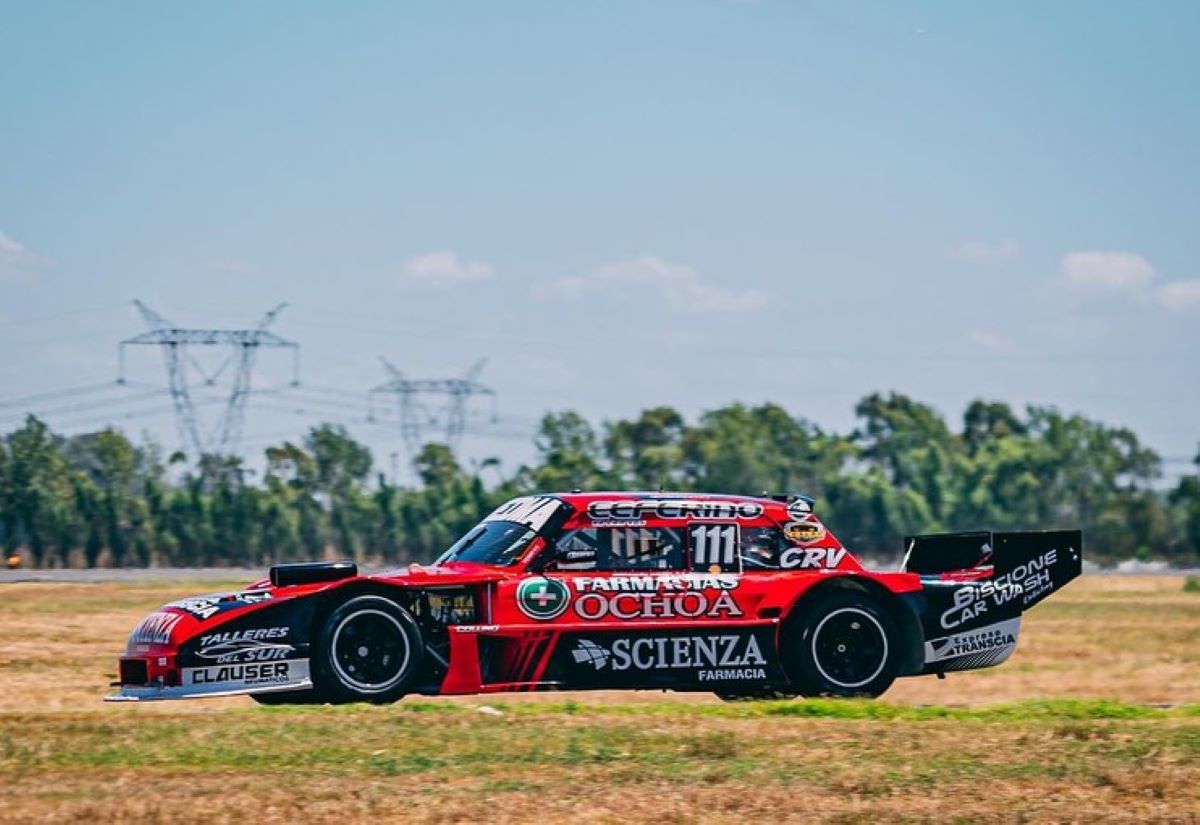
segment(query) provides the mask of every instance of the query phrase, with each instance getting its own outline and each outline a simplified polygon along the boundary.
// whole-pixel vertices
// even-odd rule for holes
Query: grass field
[[[612,692],[406,700],[389,707],[263,708],[244,698],[113,706],[101,704],[127,632],[145,612],[168,599],[221,585],[9,584],[0,591],[0,821],[316,821],[375,818],[419,822],[572,820],[677,822],[750,820],[1133,821],[1200,819],[1200,596],[1172,577],[1096,577],[1079,580],[1028,614],[1017,654],[1001,668],[938,679],[904,679],[880,702],[805,701],[726,704],[706,695]]]

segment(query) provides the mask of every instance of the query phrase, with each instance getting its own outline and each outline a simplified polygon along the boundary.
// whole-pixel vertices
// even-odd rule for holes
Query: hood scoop
[[[337,581],[358,576],[357,565],[350,561],[341,561],[337,562],[322,562],[294,563],[275,565],[270,568],[269,577],[272,585],[277,587]]]

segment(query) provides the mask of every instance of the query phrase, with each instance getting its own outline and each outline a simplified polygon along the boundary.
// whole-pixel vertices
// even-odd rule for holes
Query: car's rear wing
[[[1082,533],[1078,530],[1061,531],[995,532],[985,531],[909,536],[905,538],[905,553],[902,570],[945,580],[989,582],[993,589],[1010,591],[1023,611],[1082,573]]]
[[[1082,535],[1080,530],[1032,532],[969,532],[906,537],[902,571],[919,574],[922,579],[920,618],[926,640],[925,672],[941,672],[991,666],[1005,660],[1015,649],[1021,614],[1082,573]]]

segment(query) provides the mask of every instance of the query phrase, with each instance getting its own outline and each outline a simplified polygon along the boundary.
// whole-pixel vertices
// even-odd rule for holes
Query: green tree
[[[8,506],[11,510],[10,523],[17,542],[27,544],[34,567],[42,567],[52,554],[57,554],[58,561],[66,563],[69,547],[62,544],[64,523],[70,518],[72,499],[71,479],[68,466],[59,449],[57,442],[44,422],[30,414],[22,427],[10,434],[7,439]]]
[[[678,486],[683,455],[683,442],[686,429],[683,417],[673,408],[662,406],[643,411],[636,420],[610,422],[606,427],[604,450],[610,465],[609,479],[612,485],[619,488],[658,489]]]
[[[573,410],[543,415],[535,441],[539,462],[529,475],[528,486],[533,489],[546,491],[580,489],[593,489],[603,484],[603,476],[600,466],[600,453],[596,432],[585,418]]]

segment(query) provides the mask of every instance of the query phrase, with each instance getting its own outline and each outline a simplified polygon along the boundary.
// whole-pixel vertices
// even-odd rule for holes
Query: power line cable
[[[107,390],[121,389],[121,385],[113,380],[100,383],[46,392],[27,396],[4,400],[0,400],[0,408],[14,406],[25,406],[66,397],[75,397]]]

